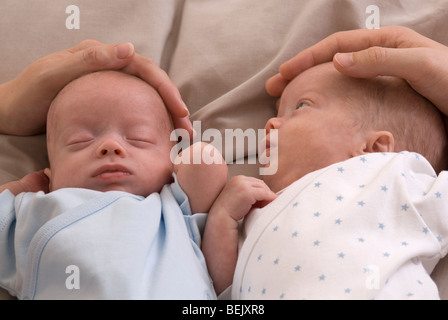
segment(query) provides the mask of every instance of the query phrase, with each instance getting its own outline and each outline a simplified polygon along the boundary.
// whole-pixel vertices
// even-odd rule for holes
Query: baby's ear
[[[363,151],[364,153],[383,152],[394,152],[394,138],[392,134],[388,131],[378,131],[370,133],[367,139],[365,147]]]

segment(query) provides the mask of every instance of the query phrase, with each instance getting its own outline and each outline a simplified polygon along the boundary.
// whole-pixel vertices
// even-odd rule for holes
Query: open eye
[[[310,106],[309,103],[305,102],[301,102],[297,105],[296,110],[299,110],[304,107]]]

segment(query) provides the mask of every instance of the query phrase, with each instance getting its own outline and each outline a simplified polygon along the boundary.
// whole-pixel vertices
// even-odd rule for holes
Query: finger
[[[90,47],[94,47],[104,45],[104,44],[96,40],[90,39],[86,39],[88,40],[84,40],[72,48],[68,49],[67,51],[74,53],[88,48]]]
[[[283,77],[288,80],[292,79],[297,75],[315,65],[331,61],[336,53],[341,52],[355,52],[376,46],[392,48],[417,47],[420,46],[434,45],[432,41],[407,28],[392,26],[372,30],[368,29],[344,31],[333,34],[309,48],[301,52],[295,57],[283,64],[280,68],[280,72]]]
[[[387,76],[394,76],[406,79],[411,82],[418,81],[422,76],[421,72],[416,72],[416,70],[425,70],[426,64],[428,60],[426,48],[397,49],[393,49],[378,47],[373,47],[368,49],[353,53],[336,54],[334,58],[334,65],[340,72],[352,77],[361,78],[372,78],[380,75]]]
[[[277,111],[278,112],[280,108],[281,99],[277,99],[275,106]]]
[[[190,136],[190,140],[191,142],[194,138],[193,127],[189,117],[185,117],[181,118],[177,117],[172,117],[173,121],[174,128],[177,129],[183,129],[187,130],[188,134]]]
[[[267,187],[257,186],[259,187],[254,188],[253,195],[255,202],[253,206],[256,207],[263,207],[265,206],[277,198],[277,194],[276,194]]]
[[[165,102],[168,108],[172,115],[179,117],[185,117],[189,116],[189,112],[187,107],[184,102],[178,89],[172,82],[171,80],[165,72],[163,72],[160,79],[161,82],[157,85],[156,83],[156,87],[159,93]]]
[[[121,69],[130,63],[135,54],[134,46],[130,43],[120,43],[122,44],[92,46],[76,51],[73,55],[72,59],[76,62],[75,66],[83,73],[85,73],[109,69]]]
[[[131,61],[135,54],[135,49],[132,43],[121,43],[114,45],[104,45],[92,47],[89,47],[78,52],[77,53],[82,59],[87,68],[92,68],[89,70],[86,71],[96,71],[97,68],[104,69],[118,69],[123,67]]]
[[[251,183],[251,187],[256,190],[257,190],[259,195],[260,195],[260,199],[256,199],[259,200],[267,200],[271,199],[271,200],[277,197],[276,193],[273,192],[266,184],[263,180],[258,179],[254,177],[248,177],[248,181],[252,182]]]
[[[183,118],[189,115],[188,109],[182,99],[179,91],[168,76],[166,72],[159,67],[152,59],[137,55],[136,55],[132,63],[125,67],[123,71],[137,76],[147,82],[157,90],[161,96],[171,114],[175,117]]]
[[[101,64],[105,64],[114,63],[116,59],[121,63],[123,63],[123,59],[130,61],[129,59],[133,57],[135,53],[135,49],[132,43],[122,43],[111,45],[104,44],[95,40],[89,39],[83,41],[74,47],[66,51],[76,54],[74,53],[80,53],[86,59],[85,63],[94,65]],[[90,61],[90,57],[97,58]],[[102,53],[101,50],[110,51]],[[100,58],[106,58],[103,60]]]
[[[289,81],[283,78],[280,74],[277,74],[267,80],[266,85],[266,90],[268,94],[274,97],[279,97],[289,82]]]
[[[120,69],[124,67],[131,62],[135,53],[133,45],[129,43],[115,45],[104,45],[89,47],[75,51],[72,54],[54,57],[50,56],[43,58],[46,60],[44,64],[45,68],[44,77],[45,75],[49,78],[47,82],[50,85],[63,85],[84,74],[101,70]],[[56,63],[48,63],[54,61]]]

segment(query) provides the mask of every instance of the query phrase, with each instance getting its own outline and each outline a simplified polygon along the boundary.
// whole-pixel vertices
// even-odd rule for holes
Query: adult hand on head
[[[47,112],[52,100],[65,85],[76,78],[86,73],[107,69],[118,69],[122,68],[131,62],[135,54],[133,46],[129,44],[105,45],[93,40],[86,40],[72,48],[51,54],[36,61],[30,65],[14,79],[0,86],[0,132],[9,134],[22,135],[30,135],[44,132]]]
[[[51,102],[60,90],[71,81],[86,73],[104,70],[121,70],[139,76],[158,89],[172,115],[176,126],[192,131],[191,124],[188,119],[188,111],[180,96],[178,89],[172,83],[165,72],[152,60],[136,54],[133,45],[128,43],[109,45],[93,40],[86,40],[72,48],[54,53],[35,61],[13,80],[0,85],[0,133],[19,135],[30,135],[45,132],[46,115]]]
[[[395,76],[405,79],[418,92],[434,103],[444,114],[448,116],[448,47],[427,38],[408,28],[391,26],[373,30],[354,30],[335,33],[295,56],[280,67],[280,73],[269,79],[266,84],[266,89],[271,96],[280,96],[289,81],[302,72],[316,65],[333,60],[334,65],[340,72],[349,76],[360,78],[372,78],[380,75]]]
[[[187,107],[183,101],[179,91],[177,88],[172,82],[166,72],[159,67],[155,61],[150,58],[135,54],[133,61],[128,65],[122,69],[122,71],[139,77],[151,85],[157,90],[164,101],[166,106],[172,117],[174,126],[175,128],[187,130],[191,138],[193,138],[193,130],[191,122],[189,118],[189,112]]]

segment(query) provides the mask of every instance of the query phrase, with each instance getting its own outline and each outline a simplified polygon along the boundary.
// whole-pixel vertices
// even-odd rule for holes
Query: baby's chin
[[[83,185],[70,185],[60,186],[56,188],[50,188],[50,192],[53,192],[62,189],[72,188],[79,189],[86,189],[100,192],[104,192],[117,191],[129,193],[134,195],[146,197],[150,195],[152,193],[157,191],[147,190],[142,190],[128,186],[120,185],[116,185],[112,184],[112,185],[101,186]]]
[[[120,185],[107,185],[109,186],[105,186],[94,188],[88,188],[90,189],[102,192],[117,191],[119,191],[129,193],[137,196],[148,197],[150,194],[155,193],[159,193],[161,190],[163,186],[150,186],[145,188],[141,188],[132,186]]]
[[[282,191],[300,178],[301,177],[292,178],[292,176],[286,175],[288,176],[283,176],[283,175],[277,172],[276,174],[263,176],[262,179],[265,183],[273,192],[278,193]]]
[[[128,187],[117,185],[111,185],[113,186],[109,186],[94,188],[93,190],[99,191],[101,192],[118,191],[130,193],[134,193],[135,194],[134,190],[131,190],[133,189]]]
[[[60,183],[50,183],[50,192],[66,188],[78,188],[92,190],[101,192],[118,191],[124,192],[139,196],[147,197],[153,193],[160,193],[164,185],[165,185],[173,182],[173,178],[171,174],[165,177],[154,176],[150,179],[143,180],[141,179],[135,179],[127,177],[124,179],[120,179],[113,181],[100,181],[93,179],[87,179],[83,181],[56,181]]]
[[[262,176],[262,179],[265,183],[273,192],[277,192],[283,189],[276,179],[275,179],[274,175],[266,175]],[[282,188],[280,189],[278,188]]]

